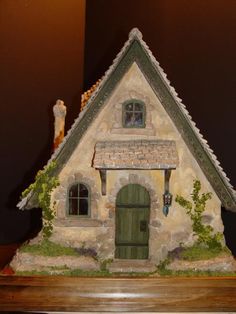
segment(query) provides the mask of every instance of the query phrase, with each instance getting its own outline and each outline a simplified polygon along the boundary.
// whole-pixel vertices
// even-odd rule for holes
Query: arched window
[[[74,215],[86,217],[90,216],[90,203],[90,195],[89,190],[85,184],[80,183],[76,183],[70,187],[68,195],[69,207],[69,212],[68,210],[69,215]]]
[[[123,127],[128,128],[144,128],[145,126],[145,106],[143,102],[134,99],[124,103],[123,106]]]

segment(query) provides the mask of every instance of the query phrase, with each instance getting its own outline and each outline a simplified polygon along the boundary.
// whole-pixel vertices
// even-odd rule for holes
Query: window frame
[[[144,102],[138,99],[130,99],[126,101],[122,104],[122,124],[123,128],[133,129],[137,128],[135,129],[145,128],[146,126],[146,107]],[[126,110],[126,106],[129,104],[134,104],[137,103],[141,105],[142,107],[142,111],[136,111],[138,112],[142,112],[143,114],[143,120],[141,125],[135,125],[127,126],[125,122]],[[130,111],[134,113],[135,113],[135,110]]]
[[[83,218],[90,218],[91,216],[91,192],[90,188],[87,183],[86,183],[79,181],[80,182],[75,182],[68,187],[67,194],[67,216],[71,218],[75,217],[74,218],[78,217]],[[88,199],[88,213],[87,215],[83,215],[79,214],[79,208],[78,210],[78,214],[70,214],[70,191],[73,186],[77,185],[77,189],[79,189],[79,185],[81,184],[83,185],[87,188],[88,194],[87,201]],[[84,199],[87,197],[80,197],[78,193],[78,197],[76,198],[75,196],[75,199],[79,200],[80,199]]]

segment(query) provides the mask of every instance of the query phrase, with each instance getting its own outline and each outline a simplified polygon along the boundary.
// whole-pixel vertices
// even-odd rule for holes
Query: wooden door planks
[[[188,312],[192,311],[199,312],[221,312],[226,311],[231,312],[236,311],[236,278],[175,278],[94,278],[46,277],[20,277],[16,276],[8,277],[2,276],[0,279],[0,311],[66,311],[125,312]]]

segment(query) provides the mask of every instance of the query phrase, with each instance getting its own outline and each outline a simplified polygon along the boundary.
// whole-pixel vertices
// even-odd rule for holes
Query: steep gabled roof
[[[203,138],[185,107],[167,78],[166,75],[144,41],[142,39],[142,35],[138,29],[134,28],[129,34],[129,38],[101,80],[86,104],[83,111],[81,112],[69,131],[63,141],[51,157],[49,161],[56,160],[57,166],[54,174],[58,174],[68,160],[84,134],[103,106],[106,100],[108,99],[118,83],[134,62],[138,65],[157,97],[158,97],[164,108],[174,123],[179,132],[215,191],[225,208],[236,212],[236,194],[227,177],[209,146]],[[30,207],[30,196],[29,199],[24,199],[19,206],[21,208],[26,206]]]

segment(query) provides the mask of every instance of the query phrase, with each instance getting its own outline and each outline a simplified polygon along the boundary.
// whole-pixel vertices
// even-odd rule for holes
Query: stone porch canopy
[[[97,169],[154,169],[175,169],[178,165],[178,158],[175,141],[167,140],[133,140],[129,141],[106,141],[98,142],[95,147],[95,153],[93,163],[93,167]]]
[[[128,141],[105,141],[97,142],[95,146],[95,150],[93,162],[93,167],[99,170],[101,179],[101,191],[102,195],[106,195],[107,170],[129,169],[150,170],[164,170],[165,184],[165,191],[169,193],[169,182],[171,170],[176,168],[178,165],[178,156],[175,141],[167,140],[132,140]]]

